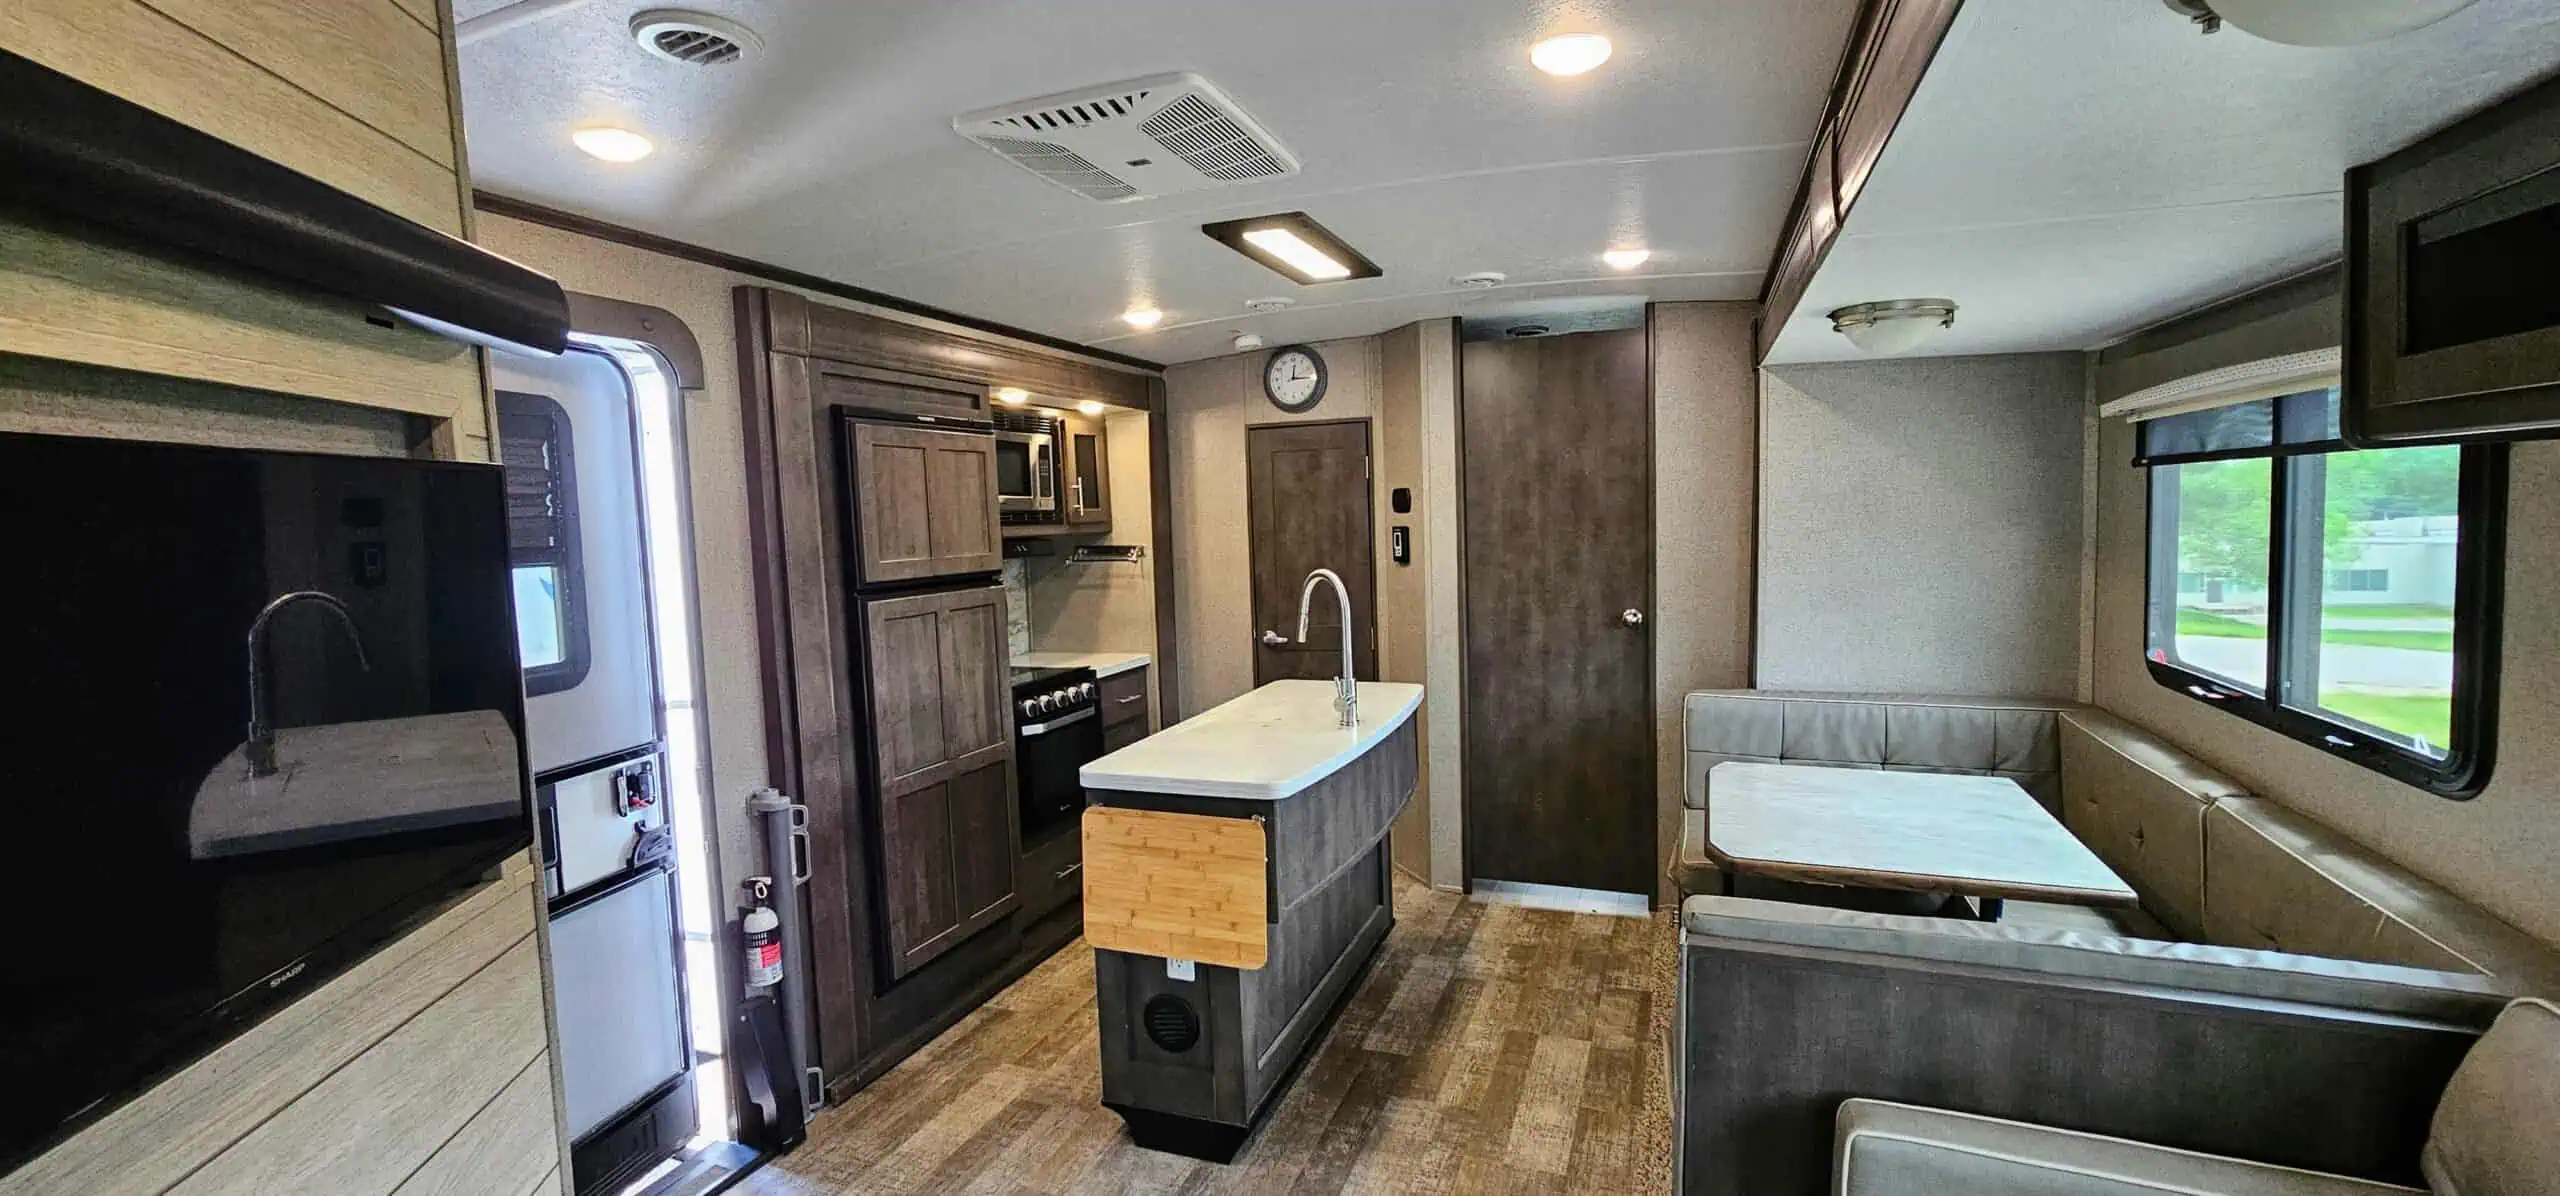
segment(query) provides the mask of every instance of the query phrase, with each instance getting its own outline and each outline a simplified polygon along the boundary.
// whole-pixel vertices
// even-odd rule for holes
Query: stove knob
[[[1078,689],[1078,696],[1085,700],[1091,700],[1096,695],[1096,686],[1092,683],[1088,682],[1080,685]]]
[[[1038,703],[1032,699],[1023,699],[1019,704],[1020,714],[1026,719],[1034,717],[1038,712]]]
[[[1043,694],[1038,700],[1039,709],[1043,714],[1050,713],[1056,710],[1058,704],[1055,693]]]

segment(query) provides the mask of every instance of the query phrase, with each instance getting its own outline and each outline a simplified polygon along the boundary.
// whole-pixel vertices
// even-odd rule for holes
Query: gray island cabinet
[[[1125,1120],[1137,1145],[1227,1163],[1242,1149],[1366,973],[1394,920],[1386,835],[1418,783],[1417,684],[1361,683],[1357,726],[1340,727],[1331,681],[1277,681],[1086,765],[1080,773],[1089,798],[1083,826],[1086,934],[1095,949],[1103,1101]]]

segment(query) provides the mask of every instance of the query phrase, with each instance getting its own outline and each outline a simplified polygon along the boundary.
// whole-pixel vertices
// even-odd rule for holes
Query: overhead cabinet
[[[1062,419],[1064,444],[1061,453],[1066,478],[1062,503],[1065,524],[1077,530],[1106,530],[1111,520],[1107,440],[1102,418],[1076,414]]]
[[[1000,567],[1002,549],[994,481],[994,440],[990,434],[871,422],[845,416],[841,427],[847,461],[855,564],[860,583],[867,586],[994,571]]]

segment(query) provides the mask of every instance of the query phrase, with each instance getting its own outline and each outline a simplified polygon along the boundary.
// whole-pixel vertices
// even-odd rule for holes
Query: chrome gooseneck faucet
[[[249,700],[249,717],[244,751],[252,776],[272,776],[278,771],[272,715],[268,708],[268,686],[263,663],[263,652],[268,624],[285,607],[301,601],[315,601],[332,610],[354,644],[358,666],[369,672],[369,661],[352,615],[341,600],[325,592],[308,590],[285,593],[269,602],[254,619],[247,633]]]
[[[1357,686],[1353,649],[1353,629],[1350,600],[1342,579],[1330,568],[1318,568],[1307,577],[1302,590],[1297,629],[1297,643],[1304,644],[1308,639],[1310,606],[1318,581],[1329,582],[1337,595],[1340,614],[1339,626],[1341,649],[1340,673],[1336,679],[1336,695],[1334,701],[1341,728],[1355,727],[1357,720]]]

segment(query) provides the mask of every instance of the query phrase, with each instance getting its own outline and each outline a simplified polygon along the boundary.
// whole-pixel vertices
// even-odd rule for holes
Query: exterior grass
[[[2448,695],[2432,696],[2380,695],[2333,691],[2322,693],[2321,704],[2332,712],[2401,734],[2419,737],[2440,748],[2450,743],[2452,698]]]
[[[2349,628],[2324,627],[2322,641],[2326,644],[2353,645],[2414,650],[2450,654],[2454,648],[2451,630]],[[2178,613],[2178,631],[2181,635],[2259,640],[2266,638],[2265,626],[2207,611],[2181,609]],[[2386,617],[2371,612],[2402,608],[2354,608],[2354,617]]]

